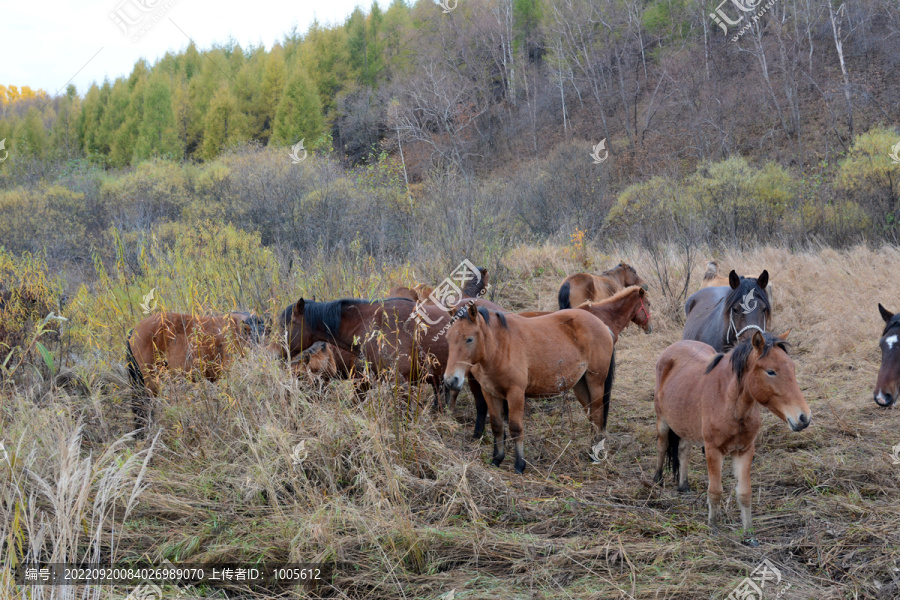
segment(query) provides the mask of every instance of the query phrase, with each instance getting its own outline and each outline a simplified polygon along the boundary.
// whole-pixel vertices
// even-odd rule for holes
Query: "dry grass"
[[[454,589],[456,598],[725,598],[764,557],[776,563],[791,586],[782,599],[897,598],[900,466],[891,464],[891,447],[900,441],[897,411],[877,408],[870,396],[880,359],[876,341],[881,328],[876,302],[900,310],[900,251],[894,248],[796,253],[774,248],[701,257],[694,268],[692,289],[699,287],[705,261],[714,257],[722,268],[755,275],[767,268],[776,291],[776,332],[790,327],[799,381],[814,415],[812,427],[797,435],[767,412],[753,465],[754,517],[760,549],[740,544],[738,509],[732,496],[726,504],[722,534],[711,535],[706,528],[705,465],[698,450],[691,458],[692,493],[678,494],[669,478],[662,488],[649,483],[655,466],[655,423],[652,400],[654,362],[661,349],[681,338],[681,303],[656,295],[651,264],[638,249],[625,248],[611,255],[591,254],[593,264],[606,268],[624,259],[650,280],[654,334],[627,329],[618,343],[618,372],[611,411],[608,461],[596,466],[585,459],[589,438],[588,420],[572,397],[530,402],[526,419],[526,475],[515,475],[510,457],[499,470],[489,466],[490,443],[470,440],[475,411],[465,393],[454,416],[437,416],[414,402],[399,400],[396,387],[384,384],[357,406],[346,383],[294,382],[283,367],[255,354],[243,358],[218,384],[171,382],[154,407],[159,439],[117,441],[131,426],[126,400],[111,371],[84,396],[55,389],[43,394],[3,391],[0,437],[34,458],[28,468],[55,490],[79,420],[83,425],[82,457],[99,455],[96,466],[117,456],[122,470],[115,482],[92,479],[95,488],[117,490],[115,518],[86,528],[106,558],[184,561],[347,561],[332,583],[314,594],[338,598],[436,598]],[[561,279],[581,269],[561,247],[519,248],[505,260],[509,276],[496,287],[497,302],[515,309],[553,309]],[[310,590],[230,591],[228,597],[306,597]],[[37,494],[27,507],[37,517],[60,520],[59,508]],[[20,468],[7,463],[0,472],[26,494],[40,487],[19,479]],[[50,546],[28,530],[23,545],[46,559]],[[91,591],[90,597],[121,598],[128,590],[105,588]],[[129,515],[122,512],[134,487],[146,486]],[[80,503],[88,523],[107,508]],[[86,556],[91,547],[84,539],[68,555]],[[293,464],[293,448],[305,439],[302,463]],[[195,589],[197,597],[223,597],[223,590]],[[12,506],[5,498],[0,513],[9,518]],[[80,486],[89,475],[69,478]],[[135,468],[148,457],[146,472]],[[423,406],[432,392],[422,389]],[[12,533],[8,518],[4,538]]]

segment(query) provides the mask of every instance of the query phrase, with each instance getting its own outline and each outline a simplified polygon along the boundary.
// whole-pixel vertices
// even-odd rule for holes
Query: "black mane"
[[[347,298],[328,302],[304,301],[304,320],[307,326],[314,330],[324,331],[333,335],[337,333],[340,328],[343,313],[346,307],[361,304],[372,304],[369,300]],[[293,311],[295,305],[291,304],[282,312],[281,319],[282,324],[286,329],[290,324]]]
[[[742,341],[737,345],[727,354],[720,353],[714,356],[707,367],[706,373],[709,373],[725,356],[730,356],[731,365],[734,372],[739,380],[742,378],[751,352],[753,348],[752,337]],[[770,333],[766,332],[761,334],[765,342],[760,358],[765,357],[771,348],[777,347],[787,352],[789,344],[781,338]]]
[[[484,307],[477,307],[478,312],[484,318],[486,323],[490,326],[491,314],[495,315],[504,329],[508,329],[508,323],[504,314],[500,312],[490,310]],[[451,322],[454,322],[459,319],[463,318],[467,318],[467,313],[469,304],[467,303],[459,307],[454,314]]]

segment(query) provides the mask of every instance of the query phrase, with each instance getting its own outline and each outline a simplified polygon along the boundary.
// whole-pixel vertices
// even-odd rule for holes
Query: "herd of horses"
[[[494,437],[493,464],[499,466],[505,457],[506,422],[515,451],[515,471],[525,470],[524,443],[525,398],[556,396],[571,390],[587,412],[593,433],[592,449],[605,435],[616,368],[615,349],[620,334],[631,322],[649,334],[653,328],[647,284],[631,266],[623,263],[598,275],[582,273],[568,277],[559,288],[557,312],[511,312],[482,297],[489,280],[486,269],[463,289],[462,298],[449,308],[434,301],[431,287],[423,286],[393,288],[386,300],[342,299],[323,303],[301,298],[270,319],[239,311],[215,317],[160,312],[141,321],[129,334],[126,345],[129,376],[143,400],[134,403],[136,426],[149,425],[148,399],[159,391],[163,374],[174,371],[214,380],[250,345],[259,344],[288,363],[294,375],[351,379],[360,400],[372,382],[389,375],[412,385],[431,384],[436,410],[455,409],[456,395],[468,384],[476,407],[474,437],[481,438],[488,419]],[[758,277],[719,276],[716,263],[709,263],[701,289],[687,299],[683,340],[666,347],[657,361],[654,400],[657,423],[657,468],[654,480],[660,482],[666,465],[673,471],[680,492],[688,490],[687,463],[691,446],[701,445],[707,461],[709,526],[715,530],[722,490],[723,457],[732,456],[743,529],[750,532],[750,469],[763,406],[797,432],[811,425],[811,412],[797,383],[794,365],[788,353],[787,333],[777,336],[766,330],[771,318],[767,270]],[[883,362],[874,401],[888,407],[896,400],[900,383],[900,317],[879,306],[886,324],[881,339]]]

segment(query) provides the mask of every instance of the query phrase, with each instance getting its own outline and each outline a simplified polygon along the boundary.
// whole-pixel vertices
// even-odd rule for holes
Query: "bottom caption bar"
[[[171,584],[228,583],[254,585],[313,585],[329,583],[337,572],[350,566],[345,563],[214,564],[167,564],[163,566],[146,564],[114,565],[81,565],[57,563],[23,563],[15,569],[15,583],[20,585],[133,585],[142,583]]]

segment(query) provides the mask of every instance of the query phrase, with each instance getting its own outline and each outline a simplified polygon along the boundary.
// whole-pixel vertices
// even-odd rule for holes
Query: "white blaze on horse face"
[[[887,345],[888,349],[893,349],[894,345],[898,342],[898,336],[899,335],[895,334],[886,338],[885,337],[885,342]]]

